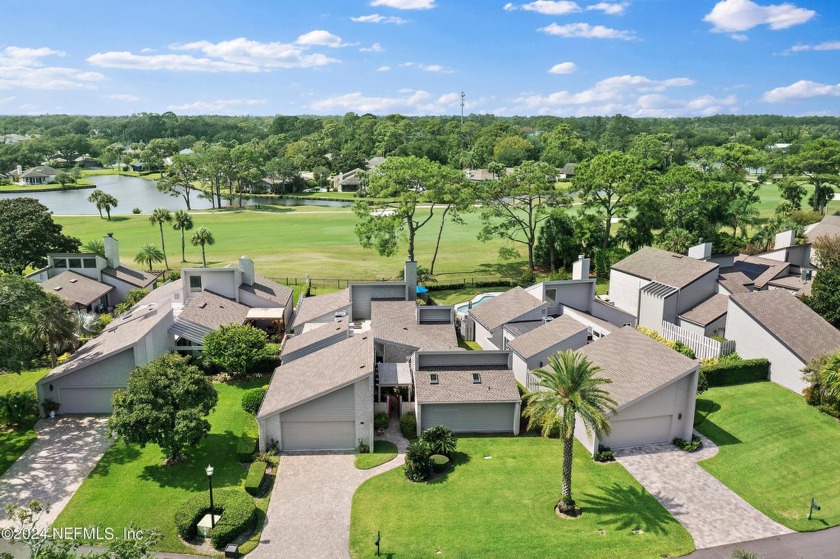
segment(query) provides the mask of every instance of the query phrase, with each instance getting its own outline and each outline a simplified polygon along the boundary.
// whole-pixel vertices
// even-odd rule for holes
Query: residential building
[[[40,165],[24,170],[19,166],[13,171],[10,174],[16,183],[23,186],[36,186],[50,184],[55,182],[59,171],[52,167],[47,165]]]

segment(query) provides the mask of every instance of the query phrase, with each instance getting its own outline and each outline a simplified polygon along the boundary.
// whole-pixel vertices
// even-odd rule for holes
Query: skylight
[[[434,373],[430,374],[430,384],[435,385],[439,384],[439,378],[438,374]]]
[[[481,384],[482,382],[480,373],[473,373],[472,377],[473,379],[473,384]]]

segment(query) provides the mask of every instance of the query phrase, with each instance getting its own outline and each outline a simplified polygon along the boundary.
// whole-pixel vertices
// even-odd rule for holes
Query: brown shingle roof
[[[725,294],[716,294],[680,315],[682,319],[704,326],[718,319],[727,312],[729,297]]]
[[[754,282],[741,271],[732,266],[722,267],[719,271],[719,276],[718,283],[731,293],[743,293],[750,292]]]
[[[698,366],[696,362],[639,332],[631,327],[623,327],[579,350],[601,369],[597,377],[611,379],[611,383],[603,386],[617,403],[618,410],[634,402],[683,377]]]
[[[840,235],[840,216],[836,215],[826,215],[820,222],[814,225],[811,229],[807,231],[807,238],[809,242],[814,242],[818,237],[825,236],[836,236]]]
[[[753,281],[755,285],[756,289],[761,289],[772,279],[782,275],[787,275],[787,271],[789,267],[789,263],[769,259],[756,256],[742,255],[735,256],[734,268]]]
[[[375,360],[372,336],[363,334],[351,337],[314,353],[307,355],[275,369],[269,388],[258,414],[260,418],[283,411],[357,381],[373,373]]]
[[[205,290],[199,294],[186,305],[178,316],[177,322],[185,321],[214,330],[223,325],[234,324],[241,324],[245,321],[249,307],[240,304]]]
[[[281,357],[288,356],[296,352],[340,334],[348,335],[349,329],[348,319],[345,317],[334,322],[330,322],[306,332],[292,336],[287,336],[281,349]]]
[[[511,370],[476,366],[478,367],[446,368],[431,368],[414,372],[416,401],[421,404],[436,403],[506,402],[519,402],[521,399],[517,388],[515,376]],[[481,384],[474,384],[473,379],[473,373],[479,373],[481,377]],[[438,374],[438,384],[430,384],[430,374]]]
[[[412,301],[379,301],[371,301],[371,329],[376,339],[426,351],[449,350],[458,348],[456,332],[453,324],[429,323],[420,325],[417,321],[417,304]]]
[[[730,301],[742,309],[806,363],[815,357],[835,351],[840,347],[840,332],[796,297],[782,288],[743,294],[731,295]]]
[[[543,302],[528,293],[521,287],[514,288],[470,309],[468,314],[486,329],[491,331],[543,305]]]
[[[612,266],[613,269],[645,279],[662,283],[680,289],[688,285],[718,267],[715,263],[702,261],[682,255],[651,247],[643,247],[643,248]]]
[[[42,288],[46,291],[57,295],[72,305],[88,306],[113,290],[113,287],[72,271],[66,271],[41,283]]]
[[[516,338],[508,343],[508,347],[525,359],[532,357],[579,333],[587,331],[587,327],[568,316],[560,316],[523,335]]]
[[[294,318],[293,323],[295,327],[317,319],[326,315],[332,314],[337,311],[350,305],[350,290],[348,288],[334,293],[304,298],[300,308]]]
[[[113,277],[124,282],[139,288],[148,288],[157,278],[161,274],[153,272],[145,272],[124,266],[120,266],[116,269],[109,267],[103,269],[102,273]]]
[[[790,275],[783,277],[774,279],[768,282],[766,285],[796,291],[795,295],[811,295],[813,281],[803,281],[799,275]]]
[[[293,304],[292,299],[293,290],[289,287],[276,282],[260,275],[256,275],[253,285],[242,284],[239,289],[271,302],[278,304],[282,307],[286,307],[290,304]]]

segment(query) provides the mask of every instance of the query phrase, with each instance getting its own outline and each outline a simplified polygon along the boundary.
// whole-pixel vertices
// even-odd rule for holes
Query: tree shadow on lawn
[[[126,216],[118,215],[113,215],[115,216],[111,216],[110,221],[113,222],[119,222],[128,221],[130,217]]]
[[[468,463],[471,459],[469,455],[463,452],[457,451],[451,456],[449,467],[444,472],[438,473],[434,473],[427,479],[425,483],[431,485],[445,482],[448,478],[450,474],[454,472],[460,466]]]
[[[527,265],[527,261],[518,260],[514,261],[497,263],[487,263],[479,264],[476,268],[477,273],[488,275],[497,275],[504,278],[516,278],[521,276]]]
[[[128,444],[118,439],[105,453],[91,473],[90,477],[105,477],[109,475],[111,466],[127,464],[139,458],[141,454],[141,450],[136,444]]]
[[[592,514],[599,515],[601,523],[612,526],[616,531],[630,531],[639,529],[646,533],[665,535],[678,523],[667,511],[649,502],[654,498],[642,487],[627,487],[614,483],[597,493],[588,493],[577,499],[577,503],[581,508],[583,515]],[[641,504],[648,500],[648,504]]]
[[[206,489],[208,485],[205,469],[208,464],[213,465],[215,470],[213,481],[214,487],[236,486],[240,485],[245,476],[245,471],[235,459],[235,450],[239,438],[231,430],[222,434],[216,433],[208,435],[197,448],[188,449],[188,461],[167,466],[163,463],[145,466],[139,477],[143,480],[156,482],[160,487],[172,487],[196,491]]]
[[[713,441],[716,445],[720,446],[740,444],[742,441],[713,422],[709,417],[712,413],[722,409],[718,403],[708,399],[702,398],[696,399],[696,409],[694,427]]]

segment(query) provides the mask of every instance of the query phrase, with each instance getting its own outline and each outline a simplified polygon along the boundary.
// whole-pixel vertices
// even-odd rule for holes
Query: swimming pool
[[[455,312],[462,315],[466,315],[471,305],[473,307],[481,304],[495,297],[501,293],[499,292],[492,292],[490,293],[482,293],[477,295],[470,301],[458,304],[454,306]]]

